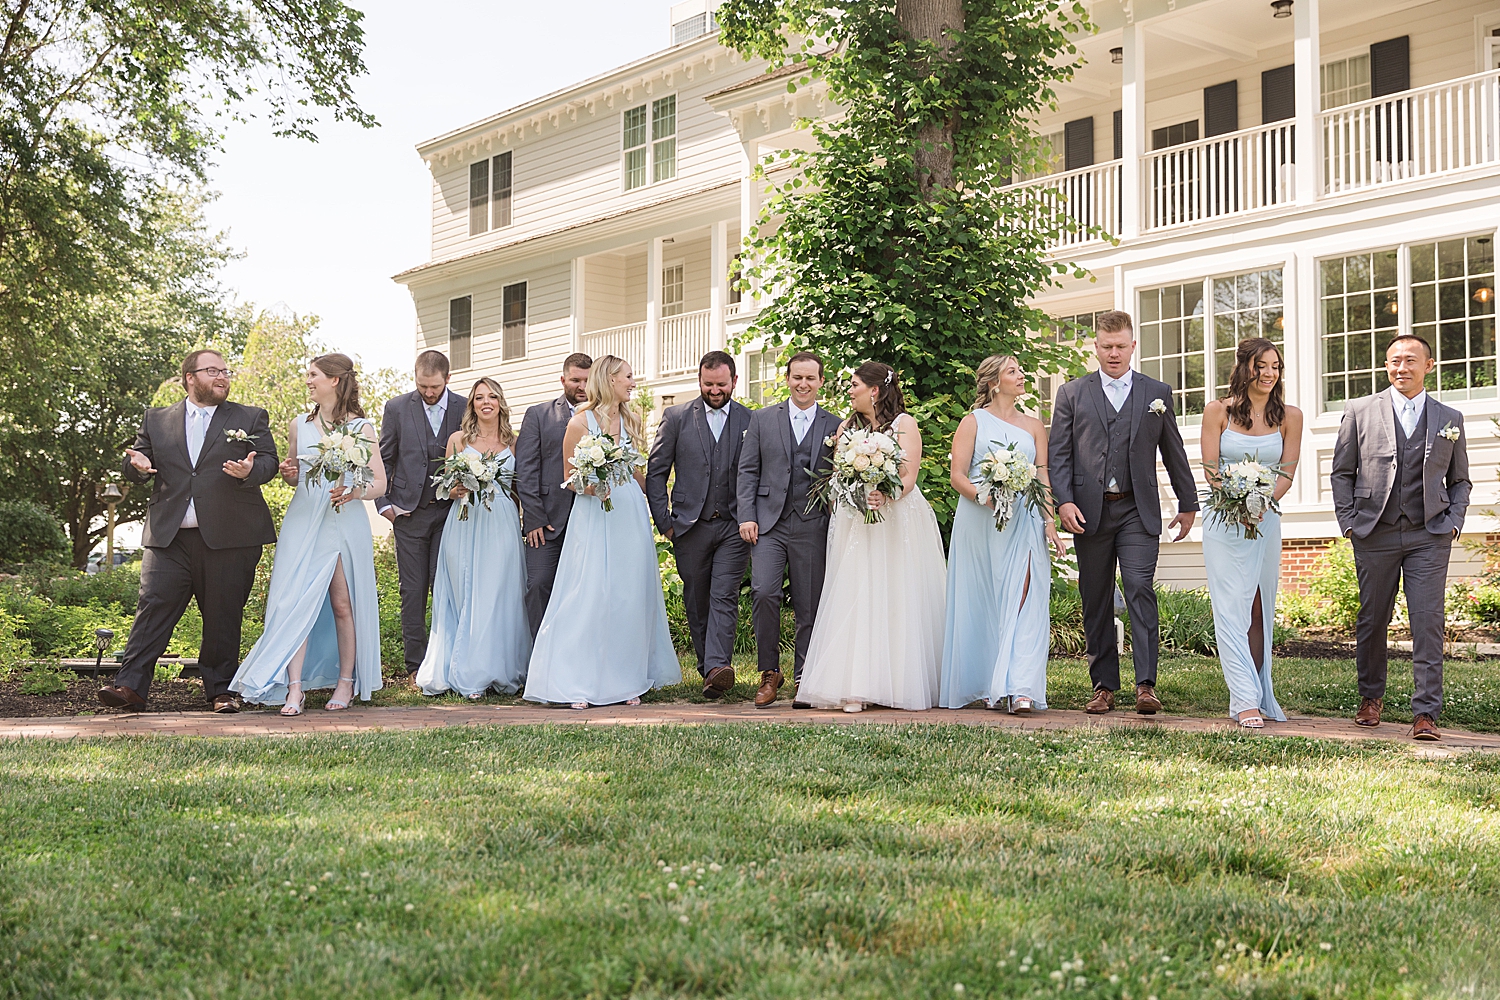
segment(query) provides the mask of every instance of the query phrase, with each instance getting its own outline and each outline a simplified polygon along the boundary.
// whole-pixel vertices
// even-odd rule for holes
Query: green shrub
[[[388,670],[405,671],[405,658],[402,631],[399,580],[393,535],[376,541],[374,555],[380,624],[382,662]],[[431,616],[429,608],[428,617],[429,628]]]
[[[1352,548],[1348,539],[1336,539],[1315,566],[1309,582],[1309,593],[1320,602],[1321,608],[1317,623],[1351,633],[1355,630],[1359,607],[1359,589]]]
[[[138,603],[140,571],[138,565],[125,565],[106,572],[90,574],[78,570],[45,564],[33,564],[22,568],[12,585],[21,586],[36,595],[47,599],[55,604],[80,607],[95,604],[102,606],[114,605],[127,614],[133,614]]]
[[[1449,627],[1460,625],[1482,625],[1500,622],[1500,584],[1480,581],[1457,581],[1450,586],[1445,597],[1445,616]]]
[[[1320,617],[1320,609],[1317,601],[1308,595],[1284,589],[1280,589],[1278,593],[1276,610],[1277,626],[1292,631],[1314,625]]]
[[[1082,656],[1086,650],[1086,638],[1080,593],[1075,583],[1061,578],[1053,580],[1050,598],[1051,648],[1054,655]]]
[[[23,662],[30,659],[33,655],[30,644],[20,633],[25,623],[9,613],[4,607],[0,605],[0,681],[10,680],[20,668]]]
[[[41,505],[30,501],[0,502],[0,562],[11,564],[42,562],[67,564],[73,552],[61,525],[49,510]]]
[[[1207,589],[1175,590],[1157,586],[1161,647],[1216,657],[1218,653],[1211,601]]]
[[[30,644],[34,656],[40,657],[93,657],[95,650],[95,629],[108,628],[115,632],[114,648],[120,648],[129,632],[133,616],[123,613],[114,605],[105,606],[94,603],[81,607],[60,605],[20,588],[13,588],[6,592],[0,604],[9,615],[23,623],[18,634]]]
[[[664,594],[669,628],[674,646],[679,652],[690,652],[692,648],[691,634],[688,624],[679,584],[679,592]],[[753,601],[749,587],[743,587],[739,596],[739,606],[733,652],[737,654],[750,654],[756,651],[753,621]],[[780,652],[788,652],[794,649],[796,624],[793,610],[788,602],[784,602],[781,609],[779,644]]]
[[[28,670],[22,680],[19,689],[21,693],[29,695],[45,695],[63,692],[67,690],[69,678],[56,663],[46,663],[37,665]]]

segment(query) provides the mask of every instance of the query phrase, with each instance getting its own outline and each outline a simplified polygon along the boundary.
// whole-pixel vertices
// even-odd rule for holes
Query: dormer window
[[[469,188],[469,236],[479,235],[491,230],[511,225],[511,172],[512,152],[506,152],[470,165]]]

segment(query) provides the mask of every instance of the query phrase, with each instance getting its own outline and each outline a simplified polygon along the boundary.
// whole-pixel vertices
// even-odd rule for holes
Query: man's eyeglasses
[[[213,367],[206,367],[190,371],[189,374],[206,374],[211,378],[233,378],[235,373],[232,369]]]

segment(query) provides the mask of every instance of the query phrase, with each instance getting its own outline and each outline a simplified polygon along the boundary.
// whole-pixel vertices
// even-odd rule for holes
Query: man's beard
[[[717,397],[718,401],[714,401],[716,397],[708,393],[700,393],[700,396],[707,406],[716,409],[721,409],[729,403],[731,397],[727,394]]]
[[[214,387],[201,388],[195,385],[189,395],[195,404],[202,407],[217,406],[226,400],[228,395],[228,388],[224,390],[221,396]]]

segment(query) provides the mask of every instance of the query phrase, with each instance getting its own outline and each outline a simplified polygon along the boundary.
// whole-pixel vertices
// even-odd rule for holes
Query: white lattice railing
[[[1014,190],[1023,207],[1034,213],[1035,225],[1051,227],[1056,224],[1062,231],[1049,244],[1049,249],[1098,242],[1105,238],[1099,234],[1118,234],[1121,230],[1121,174],[1119,160],[1103,164],[1077,169],[1028,181],[1016,186]]]
[[[671,376],[695,371],[702,356],[708,351],[711,310],[706,309],[664,318],[659,321],[659,336],[660,344],[659,363],[661,376]]]
[[[1288,120],[1153,151],[1142,158],[1143,208],[1141,224],[1145,231],[1257,211],[1295,201],[1294,125]]]
[[[646,361],[646,323],[640,322],[583,333],[579,338],[580,350],[594,358],[598,358],[607,354],[623,358],[628,362],[639,377],[644,377]]]
[[[1322,113],[1323,193],[1336,194],[1500,163],[1500,69],[1345,106]]]

